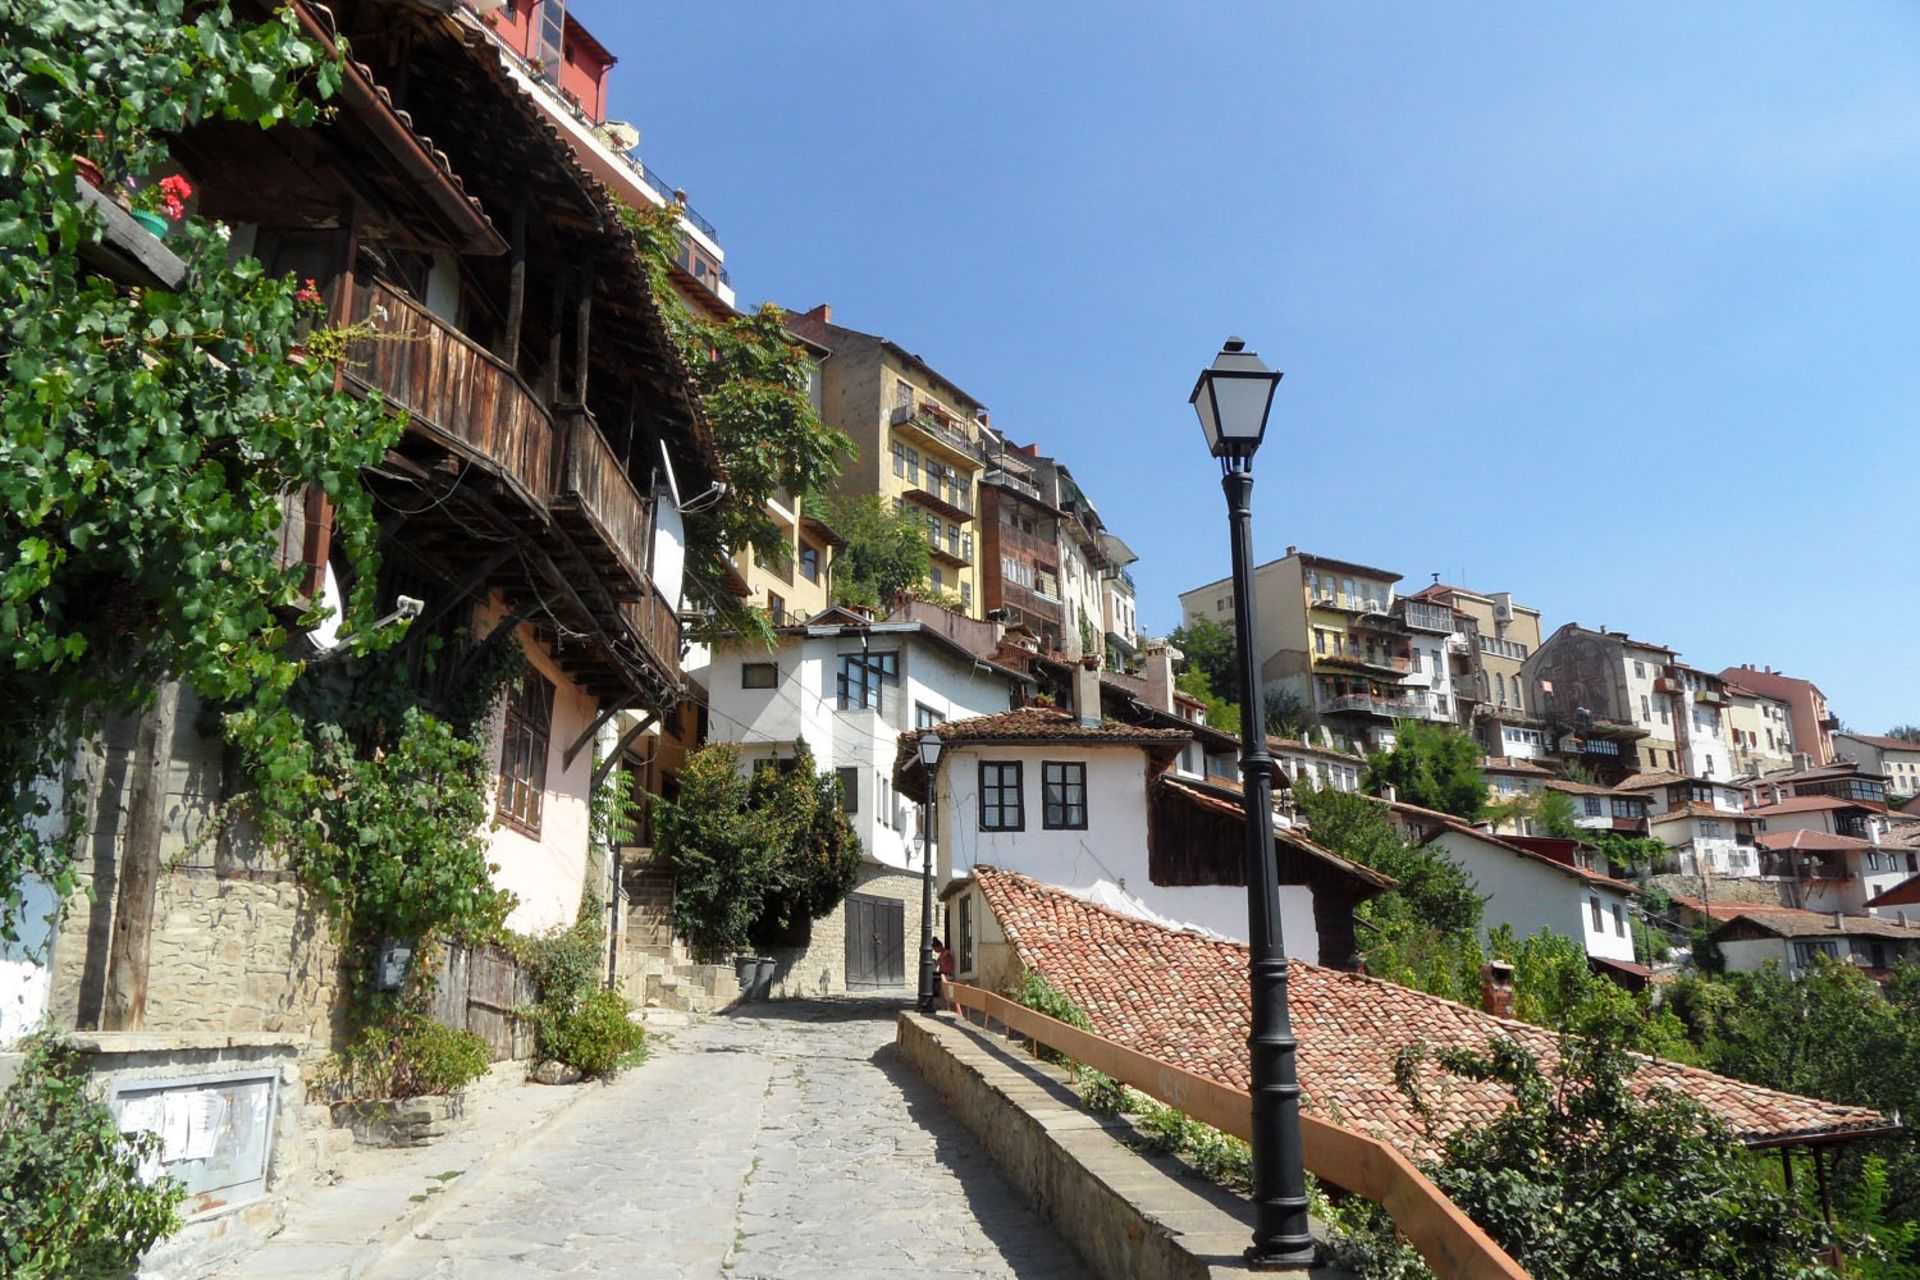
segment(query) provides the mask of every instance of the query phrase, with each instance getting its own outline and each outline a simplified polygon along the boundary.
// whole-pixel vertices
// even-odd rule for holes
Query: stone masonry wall
[[[157,887],[145,1032],[276,1032],[304,1038],[303,1059],[321,1057],[334,1048],[343,1012],[340,952],[324,902],[301,886],[277,856],[261,848],[240,823],[219,823],[227,791],[221,743],[190,694],[183,695],[173,748],[161,852],[163,870]],[[124,830],[132,725],[120,725],[80,762],[90,793],[85,817],[90,835],[80,857],[81,888],[69,902],[53,950],[49,1017],[57,1026],[88,1029],[100,1026]]]
[[[779,962],[773,992],[775,998],[809,997],[847,993],[845,903],[812,924],[811,936],[806,947],[770,949]],[[913,990],[917,987],[921,892],[921,877],[870,863],[863,865],[853,893],[871,897],[895,898],[904,902],[904,990]],[[936,901],[935,934],[939,934],[943,923]]]

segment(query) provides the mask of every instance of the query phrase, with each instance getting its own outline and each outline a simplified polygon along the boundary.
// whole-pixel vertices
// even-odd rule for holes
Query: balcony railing
[[[1403,606],[1403,621],[1407,627],[1433,632],[1450,633],[1455,629],[1453,613],[1450,609],[1415,601],[1404,601]]]
[[[1411,663],[1408,658],[1376,653],[1369,654],[1365,650],[1347,649],[1314,655],[1315,663],[1360,665],[1386,671],[1406,673],[1411,671]]]
[[[645,645],[653,659],[675,680],[680,678],[681,624],[676,612],[649,582],[640,600],[623,604],[622,609],[634,633]]]
[[[1366,695],[1349,695],[1338,695],[1326,701],[1322,709],[1324,713],[1342,713],[1355,712],[1375,715],[1390,719],[1423,718],[1425,713],[1424,705],[1408,699],[1392,699]]]
[[[961,429],[925,405],[912,406],[899,405],[891,413],[891,424],[897,428],[909,428],[929,439],[972,460],[977,460],[978,454],[974,441]]]
[[[629,591],[617,594],[638,594],[646,583],[644,555],[649,539],[649,507],[589,414],[582,408],[570,407],[560,412],[558,426],[562,439],[555,470],[551,504],[557,517],[568,523],[585,526],[606,556],[619,568],[629,584]]]
[[[987,470],[983,478],[983,483],[1001,486],[1022,494],[1035,501],[1043,501],[1039,488],[1028,480],[1002,468],[994,467]]]
[[[547,496],[555,432],[544,406],[510,367],[390,285],[378,281],[355,288],[349,320],[371,322],[377,336],[350,343],[344,363],[346,381],[361,390],[379,393],[390,406],[408,412],[412,428],[423,428],[446,444],[497,471],[517,489],[524,502],[539,503]]]

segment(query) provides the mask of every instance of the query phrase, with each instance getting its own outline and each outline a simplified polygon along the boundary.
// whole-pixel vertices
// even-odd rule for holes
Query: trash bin
[[[778,963],[775,957],[757,957],[751,999],[758,1001],[766,1001],[772,999],[772,987]]]
[[[743,1003],[755,999],[754,990],[757,984],[760,958],[745,954],[736,956],[735,961],[737,982],[740,990],[740,999]]]

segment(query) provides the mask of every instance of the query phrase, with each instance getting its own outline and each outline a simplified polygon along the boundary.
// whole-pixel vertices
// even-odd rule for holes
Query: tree
[[[1237,736],[1241,731],[1241,710],[1237,704],[1216,694],[1207,671],[1190,665],[1187,669],[1175,678],[1175,688],[1205,703],[1207,726]]]
[[[924,529],[911,514],[890,508],[878,495],[849,496],[828,502],[826,521],[847,542],[835,556],[832,585],[835,602],[885,610],[899,594],[915,591],[929,578],[929,547]]]
[[[846,816],[835,776],[817,772],[811,752],[802,742],[791,760],[764,763],[749,777],[742,774],[737,747],[716,743],[691,754],[682,771],[680,796],[655,802],[655,830],[659,854],[675,875],[674,925],[694,946],[716,953],[745,948],[758,938],[783,936],[832,910],[850,890],[859,872],[860,844]]]
[[[373,604],[375,523],[360,471],[380,461],[403,424],[377,403],[335,393],[331,361],[290,362],[299,320],[298,281],[268,277],[252,258],[231,262],[224,230],[189,214],[171,230],[167,246],[189,266],[178,290],[124,288],[84,268],[81,255],[104,236],[104,216],[81,194],[74,157],[84,155],[117,183],[167,166],[167,138],[201,122],[309,126],[340,83],[341,66],[304,38],[291,8],[255,24],[238,20],[224,2],[186,8],[182,0],[0,1],[0,296],[6,337],[0,352],[0,734],[0,939],[14,939],[27,878],[43,880],[63,899],[76,888],[71,861],[82,832],[75,792],[53,785],[75,740],[95,736],[109,715],[141,709],[161,682],[177,680],[230,713],[226,729],[258,771],[289,777],[306,769],[307,742],[281,700],[300,668],[285,655],[286,615],[301,601],[300,569],[279,562],[283,494],[322,492],[337,510],[337,547],[354,568],[342,632],[362,648]]]
[[[1691,1100],[1662,1089],[1638,1096],[1629,1086],[1635,1069],[1627,1026],[1596,1017],[1577,1035],[1563,1028],[1556,1062],[1546,1068],[1518,1042],[1499,1038],[1485,1054],[1456,1050],[1440,1054],[1440,1065],[1455,1075],[1504,1087],[1509,1107],[1491,1123],[1459,1129],[1444,1139],[1442,1158],[1427,1170],[1437,1185],[1537,1280],[1770,1280],[1803,1274],[1823,1235],[1795,1204],[1772,1189],[1755,1161],[1725,1126]],[[1401,1058],[1400,1086],[1417,1107],[1426,1108],[1413,1069],[1423,1052],[1413,1047]]]
[[[1296,693],[1274,685],[1266,689],[1264,695],[1264,718],[1266,733],[1271,736],[1298,740],[1303,739],[1310,723],[1303,700]]]
[[[1338,854],[1395,878],[1398,887],[1361,905],[1356,914],[1364,924],[1361,935],[1368,973],[1452,999],[1477,1002],[1483,958],[1477,937],[1484,901],[1463,870],[1432,849],[1405,842],[1385,819],[1380,805],[1359,794],[1315,789],[1296,783],[1293,793],[1301,814],[1308,819],[1311,839]]]
[[[1564,792],[1548,788],[1540,792],[1534,800],[1532,816],[1548,836],[1563,839],[1581,839],[1587,834],[1578,824],[1579,814],[1571,798]]]
[[[1229,701],[1238,699],[1241,682],[1235,634],[1231,627],[1201,617],[1188,622],[1169,634],[1169,643],[1184,654],[1189,671],[1197,669],[1205,674],[1212,688]]]
[[[1364,785],[1369,792],[1379,795],[1392,785],[1398,800],[1472,820],[1479,818],[1487,803],[1486,784],[1480,767],[1481,753],[1479,745],[1465,735],[1433,722],[1401,721],[1396,724],[1394,747],[1389,751],[1369,754]]]
[[[1920,725],[1910,724],[1898,724],[1889,729],[1885,736],[1906,742],[1920,744]]]

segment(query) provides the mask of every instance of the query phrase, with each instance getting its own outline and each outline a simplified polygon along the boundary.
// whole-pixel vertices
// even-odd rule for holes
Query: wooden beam
[[[582,261],[579,270],[579,294],[576,304],[575,356],[576,360],[574,401],[582,407],[586,406],[590,362],[589,357],[590,323],[593,289],[593,273],[590,261]]]
[[[624,734],[607,757],[595,768],[590,783],[589,794],[596,791],[630,745],[659,719],[657,712],[650,712]]]
[[[565,273],[557,273],[553,276],[549,324],[549,349],[545,381],[546,401],[549,407],[558,402],[561,385],[561,365],[563,350],[565,299]]]
[[[601,728],[625,707],[619,700],[613,700],[600,713],[563,752],[563,769],[570,768],[575,758],[593,739]]]
[[[148,989],[151,943],[172,746],[181,692],[180,683],[170,680],[163,683],[139,720],[129,780],[128,820],[122,847],[102,1020],[104,1031],[131,1031],[142,1027]]]
[[[511,368],[517,368],[524,312],[527,259],[526,239],[527,225],[527,205],[524,199],[515,204],[512,214],[510,236],[509,296],[505,323],[505,341],[501,358]]]

